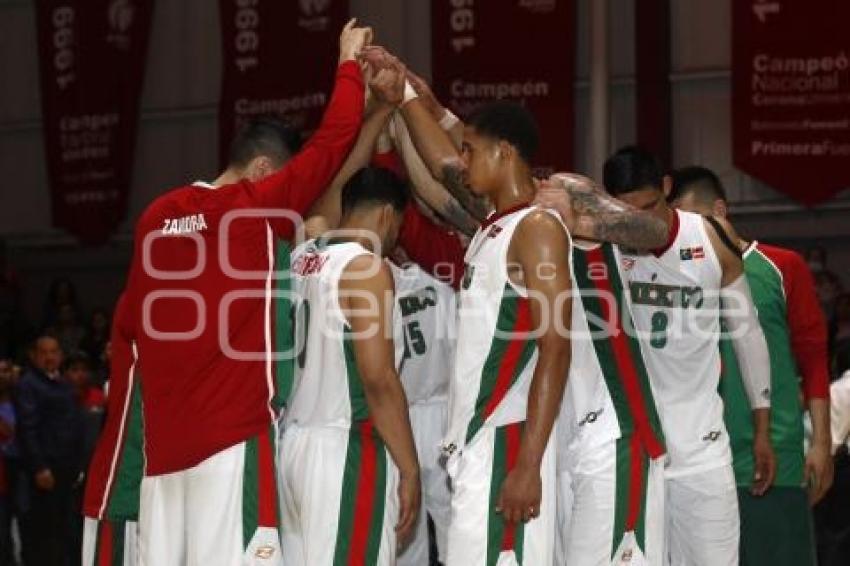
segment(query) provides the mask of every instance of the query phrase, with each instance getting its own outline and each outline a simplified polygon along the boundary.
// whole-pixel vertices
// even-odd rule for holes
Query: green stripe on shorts
[[[243,488],[243,506],[242,510],[243,532],[243,549],[246,549],[258,528],[259,514],[258,487],[259,477],[257,443],[259,438],[255,436],[245,441]]]

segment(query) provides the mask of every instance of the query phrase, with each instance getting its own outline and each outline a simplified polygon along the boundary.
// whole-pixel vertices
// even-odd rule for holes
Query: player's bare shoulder
[[[537,247],[544,244],[553,245],[566,245],[568,241],[568,232],[562,221],[552,212],[543,208],[535,208],[524,217],[518,224],[513,237],[512,245],[517,245],[524,249]]]
[[[364,253],[353,258],[346,266],[340,281],[341,287],[352,289],[375,290],[394,289],[393,279],[391,269],[379,255],[371,253]]]

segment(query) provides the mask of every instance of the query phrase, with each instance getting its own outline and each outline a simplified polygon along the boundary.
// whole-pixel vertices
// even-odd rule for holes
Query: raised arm
[[[434,119],[423,102],[415,98],[403,104],[401,111],[410,132],[413,145],[431,173],[474,218],[480,221],[485,218],[489,210],[485,202],[471,193],[466,185],[466,167],[459,152],[448,135]]]
[[[464,124],[446,108],[441,104],[426,81],[408,69],[408,80],[420,100],[425,104],[432,116],[448,134],[455,147],[459,150],[461,149]]]
[[[608,195],[602,188],[589,178],[571,173],[558,173],[541,183],[535,202],[547,208],[551,208],[557,211],[573,236],[592,241],[603,241],[623,245],[635,249],[652,249],[662,247],[667,241],[667,226],[651,213],[639,210]]]
[[[435,210],[452,225],[465,234],[471,235],[477,230],[479,222],[458,201],[441,183],[434,178],[417,151],[410,136],[405,120],[398,113],[392,117],[391,134],[397,151],[403,161],[415,193],[430,207]]]
[[[367,115],[353,148],[327,190],[313,206],[307,216],[307,238],[317,237],[324,229],[332,229],[338,226],[341,215],[341,204],[340,197],[342,188],[358,170],[368,165],[374,153],[377,140],[387,124],[395,109],[402,100],[404,88],[404,73],[397,70],[381,69],[370,82],[370,90],[373,102],[367,111]]]
[[[386,445],[400,473],[399,492],[399,520],[397,529],[401,538],[405,537],[415,524],[419,508],[420,490],[419,466],[408,414],[408,404],[395,365],[392,326],[394,284],[389,267],[378,256],[364,255],[352,260],[340,279],[340,306],[350,325],[353,341],[357,370],[363,387],[371,418],[378,433]]]
[[[725,233],[725,237],[707,221],[706,230],[723,272],[721,284],[722,315],[730,332],[730,337],[741,371],[743,384],[752,409],[754,428],[753,448],[755,468],[752,491],[756,495],[763,495],[774,481],[776,462],[770,439],[770,417],[771,391],[770,358],[765,337],[761,327],[744,272],[740,252],[730,244],[740,241],[730,224],[724,219],[716,218],[719,228]]]
[[[537,336],[538,355],[528,396],[526,421],[515,466],[505,479],[500,491],[499,506],[506,520],[515,522],[539,515],[542,494],[541,467],[543,456],[559,411],[566,384],[570,361],[570,341],[567,334],[571,320],[571,302],[569,298],[571,287],[569,261],[570,249],[567,234],[560,222],[547,212],[541,210],[530,213],[517,227],[508,252],[508,264],[517,264],[522,268],[523,284],[528,289],[531,327]],[[541,266],[551,267],[541,270]]]
[[[354,143],[360,128],[364,107],[364,84],[360,67],[355,58],[371,35],[369,28],[355,28],[353,19],[345,27],[340,37],[340,64],[337,70],[335,87],[319,128],[301,151],[280,170],[259,182],[255,186],[255,199],[261,207],[275,209],[288,209],[303,216],[314,202],[328,186],[336,174]],[[292,228],[290,224],[275,222],[275,229],[287,236]]]

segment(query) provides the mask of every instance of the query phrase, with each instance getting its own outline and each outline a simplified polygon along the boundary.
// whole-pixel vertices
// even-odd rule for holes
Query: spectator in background
[[[83,516],[82,511],[85,481],[85,475],[103,424],[105,409],[105,397],[101,388],[93,384],[92,366],[86,353],[79,352],[66,359],[64,378],[74,389],[80,419],[82,426],[82,441],[80,459],[80,473],[73,487],[73,512],[70,525],[72,541],[72,564],[79,564],[79,559],[82,555]]]
[[[820,273],[826,270],[827,260],[827,254],[826,249],[822,246],[813,246],[808,249],[805,254],[805,259],[811,272],[814,274]]]
[[[82,344],[82,349],[87,355],[91,363],[92,371],[98,370],[102,364],[101,358],[104,352],[105,346],[109,339],[110,331],[110,316],[107,310],[102,308],[97,308],[92,313],[89,322]]]
[[[16,513],[15,508],[14,490],[17,467],[17,451],[15,447],[15,430],[16,424],[15,411],[12,402],[12,390],[15,380],[13,363],[8,359],[0,359],[0,566],[11,566],[15,565],[12,535],[12,520]]]
[[[45,329],[56,325],[58,321],[61,307],[68,305],[72,305],[76,311],[78,307],[76,288],[73,283],[67,278],[57,278],[52,281],[48,292],[48,296],[42,321],[41,329]]]
[[[31,355],[32,367],[27,369],[21,377],[17,393],[18,439],[22,457],[22,469],[31,479],[30,508],[22,529],[24,560],[27,566],[67,566],[72,550],[70,527],[72,523],[73,488],[81,470],[82,426],[75,388],[60,373],[63,356],[58,340],[47,335],[37,339]]]
[[[827,318],[828,323],[832,322],[834,318],[834,312],[835,302],[837,298],[843,291],[843,286],[839,277],[831,271],[825,270],[815,274],[816,290],[822,308]]]
[[[53,336],[59,341],[61,350],[67,354],[75,353],[81,350],[86,334],[85,328],[78,321],[78,316],[76,307],[70,303],[59,306],[57,323],[47,329],[46,334]]]
[[[77,405],[81,412],[83,428],[83,439],[81,457],[81,469],[86,470],[92,453],[102,426],[105,409],[105,396],[102,389],[93,383],[92,366],[89,358],[84,352],[78,352],[68,357],[65,366],[64,379],[73,386]]]
[[[831,350],[833,365],[836,375],[842,375],[837,366],[837,358],[840,352],[845,351],[850,351],[850,293],[843,293],[836,298],[834,305],[834,310],[830,328],[831,334]]]

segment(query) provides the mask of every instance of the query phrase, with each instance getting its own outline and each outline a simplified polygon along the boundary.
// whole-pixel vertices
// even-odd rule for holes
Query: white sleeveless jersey
[[[417,265],[411,263],[402,268],[389,262],[395,281],[394,338],[397,367],[409,404],[446,400],[448,395],[448,386],[454,360],[456,333],[456,297],[453,289],[424,271]]]
[[[360,255],[373,255],[358,243],[328,243],[320,239],[307,241],[294,250],[291,257],[292,288],[294,308],[294,347],[296,356],[293,389],[285,412],[285,425],[350,427],[353,421],[368,419],[368,410],[355,360],[349,325],[339,306],[339,283],[342,272],[353,259]]]
[[[719,337],[720,333],[720,293],[722,269],[706,230],[704,219],[697,214],[677,211],[669,245],[660,255],[623,252],[623,268],[629,280],[634,319],[657,401],[666,438],[669,456],[667,476],[685,475],[723,466],[731,462],[729,443],[723,420],[723,406],[718,391],[720,372]]]
[[[619,255],[612,244],[590,244],[586,242],[574,242],[571,257],[571,272],[573,285],[571,331],[571,357],[568,381],[559,423],[560,446],[558,467],[567,468],[584,454],[605,443],[626,436],[636,436],[652,459],[665,453],[663,434],[645,364],[636,338],[624,330],[632,327],[627,284],[621,276]]]
[[[499,426],[522,421],[526,418],[528,392],[537,358],[536,340],[530,335],[531,321],[527,291],[514,285],[508,277],[507,254],[516,226],[536,207],[527,207],[499,216],[494,214],[481,226],[468,247],[465,258],[465,272],[459,295],[457,351],[449,398],[449,423],[445,446],[450,453],[470,442],[483,426]]]

